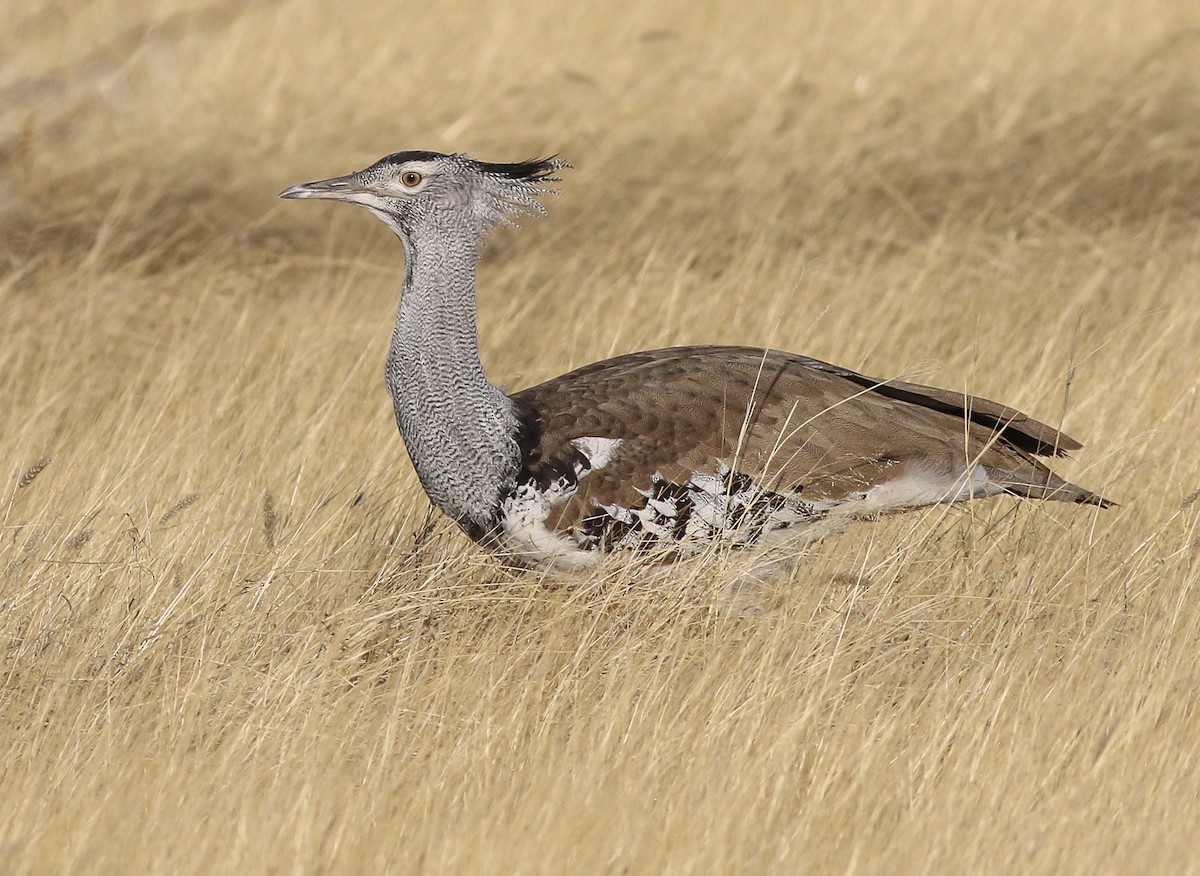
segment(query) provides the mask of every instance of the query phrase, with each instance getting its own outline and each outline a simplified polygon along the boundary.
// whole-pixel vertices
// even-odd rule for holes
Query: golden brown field
[[[26,1],[0,9],[0,869],[6,873],[1179,873],[1200,871],[1200,142],[1200,10],[1192,3],[1070,0],[596,4],[193,2]],[[380,374],[403,263],[399,243],[360,210],[275,201],[285,185],[351,171],[396,148],[429,148],[506,161],[557,151],[573,163],[546,218],[497,235],[481,268],[481,337],[491,377],[514,388],[618,351],[684,342],[761,343],[1000,399],[1063,427],[1088,445],[1061,472],[1121,502],[1111,511],[1001,499],[865,524],[810,550],[791,579],[770,584],[765,614],[741,619],[713,611],[724,568],[713,559],[668,582],[630,565],[567,581],[506,572],[429,511],[395,430]]]

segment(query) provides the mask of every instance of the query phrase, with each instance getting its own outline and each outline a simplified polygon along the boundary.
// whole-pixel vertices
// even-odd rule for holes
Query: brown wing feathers
[[[685,483],[694,471],[712,472],[718,461],[751,473],[773,489],[804,489],[804,498],[838,498],[881,482],[893,468],[920,465],[950,472],[964,470],[970,456],[1011,481],[1013,493],[1103,504],[1105,500],[1058,478],[1032,457],[1059,454],[1082,446],[1070,437],[1007,406],[956,392],[897,381],[885,382],[799,355],[742,347],[683,347],[636,353],[589,365],[514,395],[523,426],[522,447],[527,471],[521,475],[544,483],[558,476],[573,479],[577,465],[586,469],[588,461],[570,442],[588,436],[621,439],[620,451],[606,467],[588,472],[571,500],[559,509],[556,522],[563,529],[584,518],[598,504],[631,505],[656,473],[675,483]]]

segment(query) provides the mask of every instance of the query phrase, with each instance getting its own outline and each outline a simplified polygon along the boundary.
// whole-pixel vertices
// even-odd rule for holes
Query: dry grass
[[[39,1],[0,10],[0,460],[9,474],[0,491],[0,865],[7,872],[384,872],[399,873],[1187,872],[1200,860],[1200,574],[1197,567],[1200,304],[1200,15],[1191,3],[944,2],[578,5],[210,3]],[[674,342],[766,342],[886,375],[904,374],[1002,399],[1057,422],[1089,444],[1063,472],[1123,503],[1111,512],[1001,500],[862,526],[814,550],[757,620],[726,620],[709,610],[723,570],[716,560],[668,583],[630,566],[569,583],[501,571],[427,510],[393,427],[379,374],[401,268],[399,245],[357,210],[273,201],[286,184],[343,172],[405,146],[459,150],[502,161],[557,150],[575,164],[548,219],[498,236],[481,271],[483,347],[492,377],[517,387],[609,353]]]

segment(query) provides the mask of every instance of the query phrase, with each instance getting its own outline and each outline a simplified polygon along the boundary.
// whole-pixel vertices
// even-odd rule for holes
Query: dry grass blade
[[[269,550],[274,550],[276,546],[276,533],[278,521],[275,499],[269,489],[264,492],[262,500],[262,530],[265,542]]]
[[[53,458],[48,456],[40,459],[22,473],[18,479],[17,487],[20,489],[27,487],[33,483],[42,472],[52,462]]]
[[[201,498],[201,494],[197,492],[193,492],[185,495],[163,514],[159,520],[159,525],[165,525],[182,512],[197,502]]]
[[[80,531],[72,536],[66,543],[67,549],[71,552],[77,552],[87,545],[95,533],[94,529],[89,528]]]

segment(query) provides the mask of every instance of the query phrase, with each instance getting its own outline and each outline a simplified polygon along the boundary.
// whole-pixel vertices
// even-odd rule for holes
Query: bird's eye
[[[415,171],[406,171],[401,176],[401,181],[404,186],[410,188],[414,188],[420,184],[423,178],[421,174]]]

